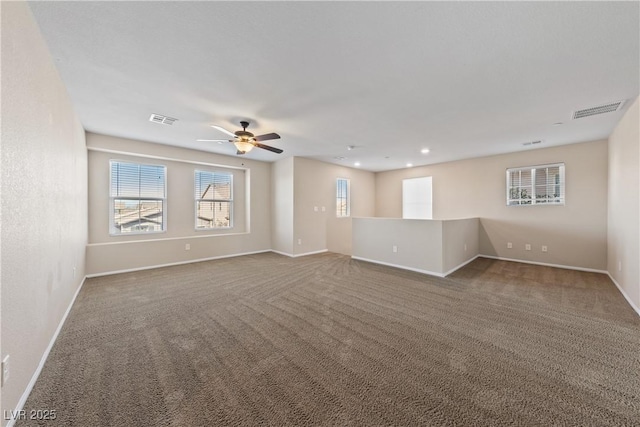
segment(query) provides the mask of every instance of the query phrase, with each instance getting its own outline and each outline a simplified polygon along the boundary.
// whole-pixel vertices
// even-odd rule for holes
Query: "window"
[[[349,179],[339,178],[337,180],[336,205],[336,209],[337,217],[350,217],[350,202],[349,198],[350,184]]]
[[[232,220],[233,204],[233,193],[232,189],[233,177],[231,173],[203,171],[195,170],[195,211],[196,213],[195,226],[197,230],[224,228],[231,228],[233,224]]]
[[[163,232],[166,228],[165,214],[166,184],[166,167],[161,165],[147,165],[121,162],[111,160],[110,165],[110,234],[114,235]]]
[[[564,163],[555,164],[506,169],[507,206],[528,205],[564,205],[565,201],[565,167]]]
[[[403,179],[403,191],[402,195],[403,211],[403,219],[432,219],[432,177],[421,177],[419,178]]]

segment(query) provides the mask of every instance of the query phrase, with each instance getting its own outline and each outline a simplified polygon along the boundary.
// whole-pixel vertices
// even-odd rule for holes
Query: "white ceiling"
[[[302,156],[349,166],[359,160],[362,169],[376,171],[402,168],[409,162],[420,165],[529,149],[522,143],[543,139],[536,148],[607,138],[625,110],[571,121],[572,111],[627,98],[626,108],[638,96],[640,84],[640,2],[112,2],[29,2],[84,126],[88,131],[232,155],[236,152],[232,144],[202,143],[195,140],[225,138],[224,134],[210,127],[213,123],[235,132],[241,119],[249,119],[253,133],[279,132],[283,139],[266,143],[286,150],[280,155],[256,149],[246,156],[272,162],[286,156]],[[147,121],[153,112],[179,119],[172,127]],[[432,150],[426,155],[419,153],[423,147]]]

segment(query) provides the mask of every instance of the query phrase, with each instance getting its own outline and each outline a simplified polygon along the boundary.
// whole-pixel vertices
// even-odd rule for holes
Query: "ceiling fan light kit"
[[[240,125],[244,128],[233,133],[217,125],[212,125],[210,126],[230,136],[234,137],[234,139],[227,141],[233,143],[237,150],[236,155],[243,155],[251,151],[255,147],[260,148],[279,154],[283,152],[283,150],[278,148],[273,147],[257,142],[267,140],[280,139],[279,135],[275,133],[264,134],[256,136],[245,129],[249,126],[249,122],[241,120]],[[200,139],[196,141],[219,142],[222,140],[204,140]]]
[[[242,140],[238,140],[240,141],[234,141],[234,145],[236,146],[237,150],[243,154],[245,154],[251,151],[254,147],[255,146],[248,141]]]

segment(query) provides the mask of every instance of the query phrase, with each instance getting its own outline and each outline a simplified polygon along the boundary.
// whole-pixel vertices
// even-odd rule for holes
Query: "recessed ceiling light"
[[[425,148],[421,150],[421,153],[423,154],[427,154],[431,151],[427,148]]]
[[[357,160],[354,164],[354,166],[358,167],[359,165],[360,167],[360,162],[357,162]]]
[[[411,167],[414,165],[412,163],[408,163],[407,162],[406,167]]]
[[[346,159],[346,158],[342,156],[338,156],[333,158],[336,160],[341,161]]]
[[[347,150],[351,151],[352,150],[356,147],[352,145],[348,145],[350,146],[347,146]]]

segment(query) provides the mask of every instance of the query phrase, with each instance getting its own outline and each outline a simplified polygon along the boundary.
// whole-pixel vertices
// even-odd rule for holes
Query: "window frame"
[[[506,206],[510,207],[515,206],[562,206],[566,205],[566,166],[564,162],[546,164],[509,168],[506,169]],[[536,181],[536,174],[538,170],[551,168],[554,167],[559,167],[559,182],[550,184],[547,181],[546,186],[552,185],[559,186],[559,196],[553,197],[553,201],[547,198],[544,202],[539,202],[535,191],[537,186]],[[520,185],[515,187],[512,185],[511,174],[514,172],[520,172],[525,171],[530,172],[531,176],[530,180],[531,184],[527,186]],[[511,198],[512,190],[516,188],[525,188],[531,191],[530,203],[522,203],[523,197]]]
[[[350,178],[336,178],[336,208],[335,212],[337,218],[348,218],[351,216],[350,195],[351,197],[350,184]],[[345,196],[341,198],[341,192],[340,185],[341,181],[346,182]],[[340,205],[342,200],[344,200],[345,205],[344,214],[342,209],[340,209]]]
[[[217,171],[194,169],[194,231],[201,231],[228,230],[234,228],[234,174],[230,172]],[[230,179],[230,186],[229,199],[223,199],[217,198],[205,199],[196,197],[198,173],[204,173],[213,175],[215,177],[216,174],[221,175],[228,175]],[[208,202],[217,203],[229,203],[229,226],[198,227],[198,202]]]
[[[111,159],[109,161],[109,236],[114,237],[137,235],[162,234],[167,232],[167,166],[162,164],[144,163],[123,160]],[[145,166],[152,167],[158,167],[162,169],[163,173],[163,198],[147,197],[113,196],[113,190],[112,186],[113,180],[113,166],[116,164],[122,164],[135,165],[139,167]],[[128,200],[141,202],[146,201],[160,201],[162,205],[162,218],[160,230],[146,231],[141,231],[121,232],[115,225],[115,206],[116,200]]]

